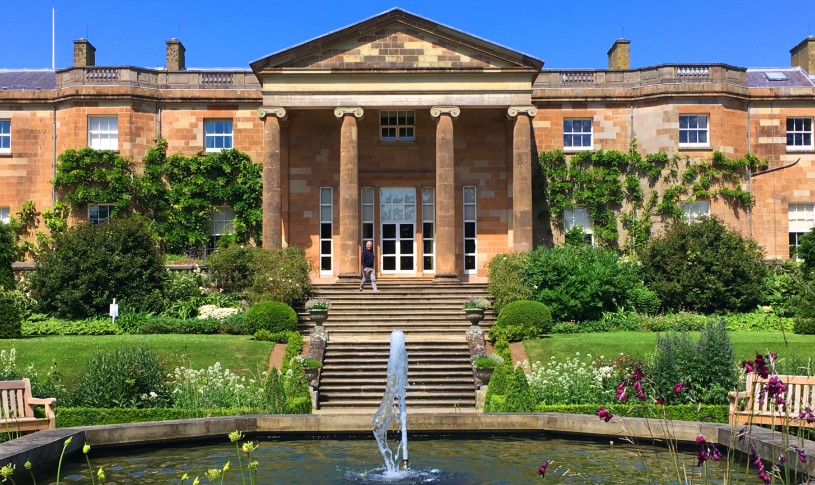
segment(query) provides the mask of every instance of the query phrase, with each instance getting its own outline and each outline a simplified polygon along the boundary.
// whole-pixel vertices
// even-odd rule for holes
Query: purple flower
[[[815,423],[815,414],[811,408],[807,406],[799,413],[799,419],[804,420],[809,424]]]
[[[781,463],[785,463],[789,460],[788,459],[786,455],[780,455],[779,458],[779,462]]]
[[[700,434],[696,437],[696,441],[697,445],[704,445],[706,442],[706,440],[703,435]]]
[[[681,382],[674,385],[674,393],[677,394],[681,394],[683,391],[685,386],[684,383]]]
[[[539,467],[538,472],[540,477],[543,478],[545,477],[546,470],[549,464],[549,461],[546,461]]]
[[[798,458],[801,463],[806,463],[806,455],[803,449],[800,448],[795,445],[792,445],[792,447],[796,452],[798,454]]]
[[[722,456],[721,452],[717,449],[715,445],[711,443],[709,446],[710,454],[711,458],[715,461],[719,461],[722,457]]]
[[[607,423],[608,422],[613,418],[613,414],[607,411],[605,407],[603,406],[599,406],[601,407],[597,410],[596,415]]]
[[[656,399],[656,404],[660,405],[664,405],[665,403],[665,399],[661,396]]]
[[[627,399],[626,394],[627,379],[623,379],[618,385],[616,389],[615,399],[620,401],[624,401]]]

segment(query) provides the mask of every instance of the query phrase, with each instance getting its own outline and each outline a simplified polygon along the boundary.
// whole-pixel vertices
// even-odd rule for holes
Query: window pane
[[[324,223],[320,225],[321,230],[320,231],[320,237],[324,239],[328,239],[332,237],[332,224],[330,223]]]
[[[371,188],[363,188],[362,191],[362,202],[365,204],[373,204],[373,189]]]
[[[372,221],[374,218],[373,210],[373,206],[369,205],[364,205],[363,208],[362,219],[366,221]]]
[[[321,254],[326,255],[327,255],[331,254],[332,244],[331,240],[323,240],[325,241],[321,241]]]
[[[424,242],[423,240],[422,250],[424,254],[433,254],[434,251],[433,240],[425,240]]]
[[[563,140],[564,147],[572,147],[572,139],[571,135],[564,135]]]
[[[469,256],[465,256],[465,270],[474,270],[475,268],[475,256],[467,255]]]
[[[475,203],[475,187],[464,187],[464,202],[469,204],[470,203]]]
[[[432,223],[425,223],[422,225],[423,237],[426,238],[433,238],[434,236],[434,224]]]
[[[565,120],[564,121],[564,133],[570,133],[573,131],[572,124],[573,124],[572,120],[567,119]]]
[[[413,252],[413,240],[401,240],[399,246],[400,250],[400,254],[412,254]]]
[[[322,221],[326,221],[324,222],[332,221],[332,207],[330,206],[321,206],[320,211],[321,222]]]
[[[414,228],[413,224],[400,224],[400,238],[407,239],[414,239]]]
[[[423,269],[426,270],[433,270],[433,260],[432,256],[424,256],[423,259]]]
[[[387,257],[383,257],[383,270],[390,271],[392,271],[396,269],[396,258],[393,256],[385,256]]]
[[[473,205],[465,205],[464,208],[464,216],[465,220],[475,220],[476,213],[475,206]]]
[[[395,238],[396,236],[396,225],[394,224],[384,224],[382,230],[383,234],[382,235],[383,238]]]
[[[475,253],[476,249],[476,243],[475,239],[465,239],[464,249],[465,253]]]
[[[413,256],[403,256],[401,257],[400,258],[400,269],[403,270],[412,270],[413,268],[413,260],[414,260]]]
[[[330,188],[321,188],[320,191],[320,200],[321,204],[331,204],[332,202],[332,189]]]
[[[475,223],[473,222],[469,222],[465,223],[465,237],[468,238],[474,238],[475,236]]]
[[[700,131],[699,134],[699,143],[707,143],[707,132],[705,131]]]
[[[426,187],[422,189],[422,202],[425,203],[430,203],[434,202],[434,190],[435,189]]]
[[[374,230],[373,223],[367,223],[363,224],[363,229],[362,233],[363,239],[373,239],[374,236],[373,231]]]
[[[323,256],[325,257],[321,257],[321,268],[320,266],[321,271],[331,271],[331,257],[329,256],[327,257]]]
[[[382,248],[383,254],[387,255],[391,255],[396,253],[396,241],[394,240],[385,240],[383,241],[382,242]]]
[[[591,131],[591,120],[582,120],[581,124],[582,132],[586,133],[590,133]]]

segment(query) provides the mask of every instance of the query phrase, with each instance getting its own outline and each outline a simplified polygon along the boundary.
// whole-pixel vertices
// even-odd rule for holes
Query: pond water
[[[561,439],[539,436],[510,437],[502,436],[467,438],[410,436],[410,470],[392,475],[387,474],[374,439],[296,439],[262,436],[253,438],[260,445],[251,457],[260,462],[256,483],[261,484],[519,484],[543,483],[538,475],[538,467],[546,461],[551,461],[546,474],[546,481],[573,483],[646,484],[703,483],[702,469],[696,467],[696,455],[692,450],[673,454],[663,448],[635,445],[620,441],[608,442]],[[222,444],[167,446],[160,448],[122,448],[115,451],[91,450],[91,462],[95,469],[104,465],[107,483],[132,484],[177,484],[185,472],[192,478],[200,475],[202,484],[209,483],[203,476],[208,468],[222,468],[227,461],[232,461],[223,484],[242,484],[234,445],[225,436]],[[63,464],[63,483],[91,483],[84,457],[78,456],[79,461]],[[711,462],[708,472],[709,483],[722,483],[725,464]],[[752,472],[746,483],[761,483]],[[732,475],[741,483],[745,483],[744,475]],[[675,470],[675,459],[678,463],[680,477]]]

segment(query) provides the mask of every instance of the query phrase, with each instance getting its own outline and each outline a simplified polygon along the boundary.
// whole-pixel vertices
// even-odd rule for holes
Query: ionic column
[[[262,168],[262,181],[263,185],[262,200],[262,246],[267,249],[273,250],[281,247],[282,241],[282,193],[281,189],[282,177],[280,120],[286,116],[286,110],[282,107],[260,107],[257,114],[264,122],[264,150]]]
[[[538,110],[533,106],[509,106],[507,115],[509,119],[515,119],[513,134],[512,193],[513,206],[512,211],[512,249],[517,252],[526,252],[533,249],[532,212],[532,187],[531,120]]]
[[[340,171],[339,200],[339,227],[340,239],[338,259],[339,266],[339,278],[359,278],[360,272],[359,186],[358,179],[358,137],[357,118],[361,118],[364,112],[361,107],[339,107],[334,110],[334,115],[342,121],[340,136]]]
[[[454,141],[453,119],[458,117],[460,113],[460,108],[455,106],[435,106],[430,109],[431,116],[437,118],[436,141],[436,234],[435,239],[436,249],[436,275],[437,281],[455,280],[458,276],[456,269],[456,253],[455,182]]]

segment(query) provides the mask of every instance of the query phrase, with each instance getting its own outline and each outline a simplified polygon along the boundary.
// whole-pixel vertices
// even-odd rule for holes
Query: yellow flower
[[[30,471],[32,469],[32,465],[30,461],[27,460],[24,465],[25,469]]]
[[[83,453],[87,455],[91,448],[91,447],[89,444],[85,443],[83,447]]]
[[[250,441],[245,443],[242,446],[242,451],[248,454],[254,451],[258,447],[254,442]]]
[[[236,430],[236,431],[229,433],[229,435],[228,436],[231,442],[236,442],[242,439],[244,437],[243,436],[240,431]]]
[[[64,443],[64,447],[67,447],[71,442],[73,437],[72,436],[67,439],[66,439]]]
[[[186,473],[184,474],[183,474],[181,478],[182,482],[187,480],[189,477],[187,473]]]
[[[100,467],[97,473],[97,477],[100,481],[105,479],[105,475],[102,467]]]
[[[2,476],[4,482],[14,473],[16,466],[13,464],[9,463],[0,469],[0,476]]]
[[[222,472],[225,472],[229,470],[230,463],[228,460],[224,465],[222,469]]]
[[[255,470],[258,468],[259,464],[259,462],[257,461],[253,461],[249,463],[248,466],[250,470]]]
[[[210,469],[206,472],[206,476],[210,481],[214,481],[218,479],[221,475],[221,470],[219,469]]]
[[[192,485],[199,485],[200,481],[199,482],[199,478],[197,475],[196,477],[192,483]]]

